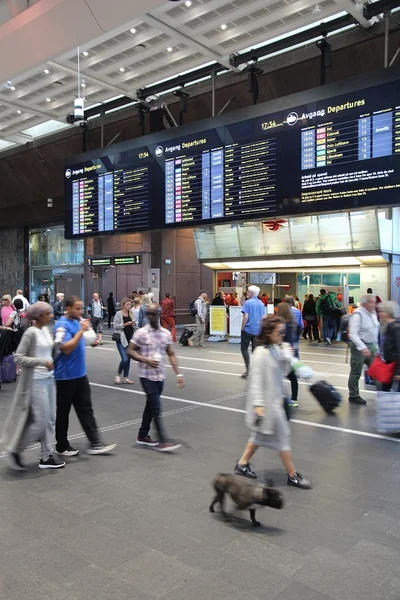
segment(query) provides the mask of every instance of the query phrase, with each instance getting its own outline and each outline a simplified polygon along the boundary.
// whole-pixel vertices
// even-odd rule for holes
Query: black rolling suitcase
[[[342,399],[341,395],[332,385],[325,381],[322,380],[317,382],[310,386],[310,391],[319,403],[326,413],[330,414],[338,407]]]
[[[179,343],[184,346],[187,346],[188,344],[188,339],[193,336],[193,331],[188,328],[185,328],[180,338]]]

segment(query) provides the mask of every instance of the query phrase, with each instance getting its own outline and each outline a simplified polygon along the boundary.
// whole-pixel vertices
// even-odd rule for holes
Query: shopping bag
[[[384,384],[389,384],[392,382],[395,372],[396,365],[396,361],[388,363],[385,363],[378,354],[374,359],[372,363],[368,369],[368,373],[370,377],[374,380]]]
[[[378,432],[383,433],[395,433],[400,432],[400,392],[386,392],[378,391],[377,395],[376,404],[377,428]]]

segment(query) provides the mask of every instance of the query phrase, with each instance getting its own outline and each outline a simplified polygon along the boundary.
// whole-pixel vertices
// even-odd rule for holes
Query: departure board
[[[148,229],[150,225],[149,214],[149,165],[145,163],[149,153],[143,152],[137,152],[137,165],[131,162],[135,158],[131,153],[108,156],[106,160],[93,161],[89,164],[81,165],[66,170],[66,178],[71,180],[72,196],[72,236],[82,236],[119,231]]]
[[[400,72],[386,71],[378,77],[382,82],[365,86],[365,78],[353,83],[334,84],[261,105],[127,142],[68,160],[65,167],[66,237],[80,237],[156,229],[197,226],[236,221],[269,219],[273,217],[347,210],[357,208],[399,204],[400,190]]]

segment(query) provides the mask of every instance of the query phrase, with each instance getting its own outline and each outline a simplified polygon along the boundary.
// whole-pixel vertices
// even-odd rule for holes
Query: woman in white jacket
[[[292,460],[290,427],[283,407],[284,391],[283,382],[291,366],[290,354],[282,348],[282,341],[285,334],[285,323],[280,317],[273,315],[263,318],[258,346],[253,353],[251,374],[247,398],[246,415],[246,423],[252,432],[243,454],[235,467],[235,473],[251,478],[257,477],[249,462],[259,446],[266,446],[278,451],[288,476],[287,483],[292,486],[307,489],[312,487],[311,483],[300,474],[294,467]]]

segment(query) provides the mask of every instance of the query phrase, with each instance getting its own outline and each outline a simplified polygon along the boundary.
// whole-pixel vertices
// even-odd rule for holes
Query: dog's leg
[[[261,525],[261,523],[260,522],[256,520],[255,516],[256,512],[256,509],[252,508],[249,509],[249,510],[252,523],[254,527],[260,527]]]
[[[215,511],[214,507],[217,502],[220,501],[219,494],[217,494],[213,499],[213,500],[210,506],[209,507],[209,511],[210,513],[214,513]]]
[[[222,493],[220,493],[219,501],[220,501],[221,512],[223,517],[226,522],[229,522],[233,519],[226,513],[225,508],[225,495],[222,491]]]

